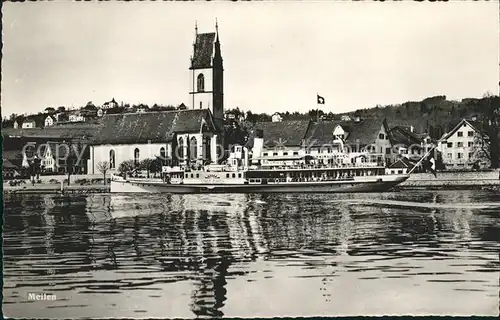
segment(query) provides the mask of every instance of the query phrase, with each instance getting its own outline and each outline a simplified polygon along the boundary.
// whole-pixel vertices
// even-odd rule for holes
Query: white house
[[[118,103],[116,102],[114,98],[111,101],[105,102],[102,106],[103,109],[110,109],[118,107]]]
[[[71,113],[70,112],[68,120],[71,122],[83,122],[85,121],[85,117],[78,111],[76,111]]]
[[[352,120],[350,116],[348,115],[342,115],[341,117],[341,121],[350,121]]]
[[[99,162],[109,161],[112,172],[117,172],[121,163],[125,161],[133,160],[136,165],[145,159],[155,159],[160,158],[165,165],[189,165],[195,163],[217,163],[224,151],[219,147],[223,145],[222,136],[223,130],[221,125],[216,123],[209,109],[200,110],[180,110],[157,112],[117,114],[103,116],[100,127],[90,148],[90,159],[88,163],[88,171],[91,175],[100,173],[97,167]]]
[[[478,160],[476,157],[476,153],[478,149],[477,143],[479,143],[481,139],[476,139],[482,135],[481,131],[477,127],[474,122],[463,118],[453,129],[438,140],[438,149],[441,153],[443,162],[447,169],[463,169],[472,167]],[[483,161],[479,160],[479,165],[484,166],[488,165]]]
[[[53,126],[55,122],[55,118],[51,115],[49,115],[45,118],[44,122],[44,126],[46,127]]]
[[[402,157],[392,164],[387,168],[385,170],[386,174],[407,174],[416,165],[410,161],[405,157]]]
[[[272,120],[272,122],[279,122],[283,121],[283,117],[280,115],[282,114],[280,114],[276,112],[276,113],[273,114],[271,118]]]
[[[23,121],[22,126],[23,129],[28,129],[35,128],[36,126],[36,120],[33,118],[28,117]]]

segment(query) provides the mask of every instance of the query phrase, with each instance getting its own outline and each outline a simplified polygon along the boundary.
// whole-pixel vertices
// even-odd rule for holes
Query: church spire
[[[219,38],[218,27],[218,23],[217,18],[216,16],[215,21],[216,37],[216,41],[219,42]]]

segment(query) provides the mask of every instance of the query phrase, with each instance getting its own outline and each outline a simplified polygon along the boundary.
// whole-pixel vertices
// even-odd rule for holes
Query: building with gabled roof
[[[283,121],[283,118],[281,114],[277,112],[276,112],[271,116],[272,122],[279,122]]]
[[[122,162],[132,160],[138,165],[142,160],[161,158],[166,163],[187,165],[194,162],[199,163],[206,161],[216,164],[222,152],[217,149],[217,145],[222,145],[222,138],[223,128],[207,108],[200,110],[179,110],[138,113],[132,113],[108,115],[103,116],[97,133],[91,144],[89,167],[88,171],[93,174],[99,173],[97,166],[98,162],[109,161],[112,171],[116,171]]]
[[[414,163],[407,158],[403,156],[402,156],[388,167],[387,169],[386,167],[386,174],[407,174],[415,165],[415,163]]]
[[[481,144],[488,143],[486,135],[474,121],[466,119],[462,119],[459,123],[454,126],[452,130],[445,134],[438,140],[437,147],[440,152],[441,151],[443,163],[447,169],[462,169],[471,168],[477,165],[480,167],[486,167],[490,165],[487,160],[480,156],[482,149]]]
[[[419,157],[425,149],[424,146],[424,139],[419,135],[412,131],[412,127],[398,126],[393,126],[390,130],[392,136],[393,142],[394,151],[402,155],[407,155],[413,157]]]
[[[252,163],[260,163],[264,165],[269,164],[290,164],[301,160],[305,153],[303,145],[306,134],[312,122],[308,120],[288,120],[279,122],[256,122],[250,130],[249,138],[246,147],[252,150]]]
[[[37,114],[35,115],[30,115],[26,117],[22,120],[22,125],[20,126],[24,129],[41,128],[43,128],[44,127],[45,115],[41,114]]]

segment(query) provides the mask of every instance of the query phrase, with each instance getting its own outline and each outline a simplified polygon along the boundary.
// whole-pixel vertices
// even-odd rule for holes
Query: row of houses
[[[284,117],[282,113],[276,112],[271,115],[271,121],[274,122],[279,122],[284,121]],[[353,120],[349,115],[341,115],[340,118],[341,121],[345,121],[345,122]],[[322,120],[326,120],[327,116],[325,115],[321,115],[319,119]],[[358,116],[357,118],[359,118]]]
[[[96,119],[103,116],[103,112],[102,109],[96,110],[87,110],[84,109],[80,110],[76,110],[52,113],[43,113],[25,116],[19,116],[12,120],[4,120],[2,123],[2,128],[26,129],[41,128],[51,127],[52,126],[61,124],[83,122]]]
[[[249,124],[246,142],[242,143],[250,163],[266,166],[277,166],[302,163],[308,159],[319,165],[327,165],[335,163],[352,164],[363,162],[377,162],[396,169],[410,168],[424,154],[436,146],[447,169],[471,169],[478,161],[476,157],[478,138],[481,133],[473,121],[464,119],[438,141],[433,140],[428,134],[414,132],[413,127],[391,126],[383,119],[359,119],[355,121],[297,121],[260,122]],[[160,112],[105,115],[88,136],[81,134],[61,140],[54,140],[57,135],[40,140],[34,147],[41,161],[43,170],[48,173],[66,173],[70,170],[75,173],[98,174],[100,162],[109,162],[112,173],[118,171],[120,163],[132,160],[137,164],[146,159],[162,159],[164,164],[179,164],[184,165],[214,163],[219,163],[227,159],[229,152],[235,150],[235,146],[229,146],[230,150],[224,150],[224,121],[214,118],[209,108]],[[4,155],[4,169],[12,170],[29,166],[30,155],[6,151]],[[68,146],[71,153],[75,145],[79,145],[72,158],[81,156],[78,165],[66,163]],[[487,166],[487,162],[481,162],[479,166]],[[75,139],[80,139],[78,143],[74,143]]]
[[[86,122],[92,122],[101,118],[107,114],[134,113],[144,113],[152,110],[149,107],[143,104],[136,106],[128,106],[118,105],[114,98],[110,101],[105,103],[99,107],[90,104],[78,110],[64,110],[51,108],[47,108],[45,113],[41,113],[33,115],[24,115],[18,116],[14,119],[10,120],[4,120],[2,123],[2,128],[26,129],[39,128],[44,128],[60,124]],[[177,109],[182,110],[188,109],[182,102],[177,108]],[[176,109],[170,105],[169,109]],[[166,107],[157,107],[161,109]]]

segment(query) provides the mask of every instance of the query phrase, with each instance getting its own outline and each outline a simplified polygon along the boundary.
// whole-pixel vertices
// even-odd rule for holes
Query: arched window
[[[138,148],[135,148],[134,153],[134,162],[137,166],[139,163],[139,159],[140,153]]]
[[[203,74],[199,74],[197,78],[197,91],[199,92],[203,92],[204,90],[204,76]]]
[[[184,142],[182,136],[178,141],[178,148],[177,146],[178,151],[177,153],[179,157],[180,160],[184,159]]]
[[[161,147],[160,150],[160,156],[161,160],[166,160],[166,152],[164,147]]]
[[[115,167],[115,152],[112,148],[112,150],[110,150],[109,155],[109,159],[110,169],[114,169]]]
[[[190,142],[190,158],[194,160],[197,159],[197,141],[196,137],[191,137]]]

